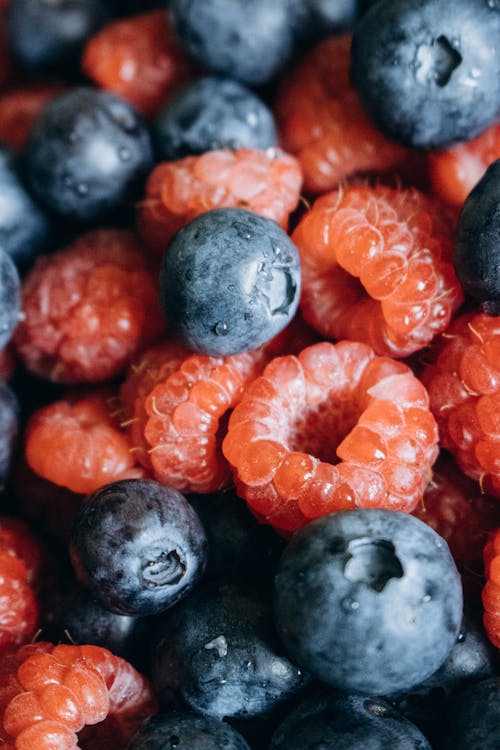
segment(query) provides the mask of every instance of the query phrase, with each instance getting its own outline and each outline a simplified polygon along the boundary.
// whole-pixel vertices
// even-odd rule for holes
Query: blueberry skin
[[[168,613],[163,622],[152,663],[152,679],[161,705],[169,706],[172,702],[181,700],[196,712],[216,717],[251,717],[264,714],[287,699],[306,683],[305,675],[284,654],[273,627],[270,603],[263,591],[252,591],[233,585],[201,586],[189,597]]]
[[[215,77],[205,77],[183,87],[167,104],[156,120],[155,129],[157,150],[161,158],[167,160],[175,160],[191,155],[201,154],[209,150],[249,148],[264,150],[276,146],[278,141],[272,113],[260,98],[243,85],[231,79]]]
[[[163,259],[160,275],[160,303],[166,319],[172,330],[188,347],[197,352],[214,356],[225,356],[255,349],[272,338],[286,326],[297,310],[300,292],[300,263],[297,249],[288,236],[274,221],[242,209],[214,209],[198,216],[174,236]]]
[[[459,141],[472,138],[497,120],[500,114],[500,56],[497,51],[500,35],[500,0],[381,0],[363,16],[354,29],[351,63],[351,78],[367,112],[386,135],[409,146],[424,148],[443,148]]]
[[[115,613],[125,615],[151,615],[160,613],[174,604],[191,590],[203,573],[206,562],[206,539],[200,522],[194,510],[178,491],[147,479],[130,479],[108,484],[89,497],[80,509],[70,543],[71,559],[78,579],[103,606]]]
[[[21,311],[21,287],[19,274],[15,264],[10,255],[0,246],[0,350],[8,343],[19,320]]]
[[[272,78],[283,66],[292,55],[294,42],[294,25],[295,9],[301,0],[248,0],[170,0],[170,12],[175,29],[184,48],[206,69],[222,75],[226,75],[251,85],[263,84]]]
[[[132,740],[127,750],[168,750],[175,748],[190,750],[250,750],[249,746],[242,736],[230,726],[220,720],[185,711],[162,714],[154,717],[144,724],[140,731]]]
[[[28,192],[21,179],[14,154],[8,149],[0,146],[0,191],[2,198],[0,202],[0,244],[11,256],[18,266],[25,267],[41,252],[45,249],[51,235],[51,222],[48,216],[35,202]]]
[[[455,239],[453,261],[456,274],[465,292],[483,304],[485,311],[495,315],[500,315],[500,158],[490,166],[482,178],[466,199],[458,220]]]
[[[349,28],[354,24],[358,14],[358,0],[311,0],[304,0],[299,4],[296,22],[296,31],[299,41],[304,41],[308,44],[312,44],[323,38]]]
[[[0,489],[2,489],[6,481],[9,471],[16,441],[19,430],[19,405],[18,400],[14,392],[6,383],[0,381]]]
[[[316,677],[339,689],[377,695],[386,695],[403,690],[424,680],[443,663],[455,643],[462,619],[462,591],[460,578],[445,541],[423,522],[405,513],[374,509],[338,512],[315,520],[296,533],[285,550],[277,569],[274,600],[275,620],[280,635],[290,656]]]
[[[132,107],[111,93],[90,88],[79,87],[52,99],[46,106],[32,128],[25,152],[26,175],[30,186],[41,202],[64,217],[83,222],[102,217],[122,204],[131,201],[141,190],[145,179],[154,164],[151,136],[144,121]]]
[[[499,744],[500,710],[500,677],[495,677],[470,686],[461,692],[456,698],[449,711],[447,725],[449,729],[448,743],[446,747],[450,750],[498,750]]]
[[[108,20],[110,13],[106,0],[39,0],[9,0],[6,10],[6,25],[10,49],[24,69],[35,74],[47,74],[54,73],[60,75],[62,70],[67,74],[68,68],[77,69],[83,47],[88,37]]]
[[[276,730],[272,738],[269,750],[316,750],[320,748],[336,750],[384,750],[389,747],[393,750],[432,750],[425,736],[417,728],[381,699],[335,692],[324,692],[313,696],[300,703],[285,719]]]

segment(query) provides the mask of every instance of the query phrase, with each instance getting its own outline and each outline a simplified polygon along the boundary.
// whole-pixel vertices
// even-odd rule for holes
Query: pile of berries
[[[500,2],[476,0],[273,0],[0,0],[0,747],[4,750],[157,750],[172,748],[255,750],[388,747],[400,750],[494,750],[500,719]]]

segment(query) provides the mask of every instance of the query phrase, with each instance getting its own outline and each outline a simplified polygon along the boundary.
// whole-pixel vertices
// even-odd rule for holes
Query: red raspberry
[[[164,326],[158,302],[157,285],[146,265],[135,236],[131,232],[108,229],[88,232],[60,253],[39,257],[26,278],[23,287],[23,307],[25,318],[15,331],[15,342],[19,353],[28,369],[37,375],[60,383],[99,382],[118,375],[136,355],[158,337]]]
[[[301,221],[291,237],[300,250],[302,273],[302,292],[301,307],[305,320],[325,337],[361,341],[370,345],[379,354],[403,357],[426,346],[435,335],[445,330],[453,313],[462,301],[463,294],[452,267],[452,221],[444,210],[416,189],[396,189],[385,186],[352,185],[319,198]]]
[[[166,12],[160,10],[131,17],[109,24],[89,40],[83,54],[82,63],[83,72],[100,86],[117,94],[146,115],[155,115],[176,87],[185,82],[194,75],[194,66],[179,44],[173,31]]]
[[[10,343],[8,346],[0,350],[0,380],[9,380],[14,374],[16,366],[16,354],[13,347]]]
[[[491,535],[484,549],[484,559],[486,583],[483,589],[482,598],[484,609],[483,621],[485,629],[491,642],[498,648],[500,648],[500,528],[497,528]]]
[[[461,207],[468,195],[484,174],[488,166],[500,157],[500,123],[491,127],[472,140],[455,146],[446,151],[429,153],[428,157],[429,169],[432,187],[438,196],[448,203]]]
[[[460,563],[472,564],[482,559],[483,549],[488,537],[488,532],[500,525],[500,505],[495,499],[482,494],[474,481],[466,477],[448,454],[442,453],[434,467],[432,479],[425,492],[421,505],[414,511],[414,515],[429,525],[447,541],[454,559]]]
[[[336,345],[324,342],[308,347],[297,356],[276,357],[265,369],[262,375],[246,388],[240,403],[232,413],[226,438],[223,443],[223,453],[234,469],[238,494],[246,500],[254,513],[281,531],[293,531],[312,519],[333,511],[359,507],[380,507],[411,512],[420,500],[431,475],[431,467],[437,455],[437,427],[428,407],[428,397],[424,387],[403,363],[384,357],[377,357],[367,345],[353,342],[341,342]]]
[[[320,193],[334,189],[345,177],[362,172],[386,172],[402,167],[410,154],[407,150],[389,141],[370,123],[350,82],[349,76],[351,36],[341,36],[324,40],[308,53],[286,77],[277,98],[275,113],[280,130],[283,147],[298,158],[303,171],[305,190],[312,193]]]
[[[62,85],[53,83],[35,83],[19,86],[0,95],[0,142],[20,151],[24,146],[34,121],[47,102],[62,91]]]
[[[438,423],[441,445],[453,454],[464,473],[479,482],[482,489],[500,498],[500,318],[480,313],[468,313],[457,318],[439,343],[436,362],[425,369],[422,378],[429,391],[431,409]]]
[[[116,480],[144,475],[142,469],[135,465],[135,458],[127,435],[116,426],[110,414],[106,396],[100,393],[80,398],[69,398],[57,401],[36,411],[29,420],[26,431],[25,454],[30,467],[40,476],[75,493],[90,494],[105,484]]]
[[[172,236],[183,226],[200,214],[210,209],[224,207],[243,207],[276,221],[286,230],[289,216],[298,204],[302,180],[300,167],[294,158],[278,150],[272,149],[261,151],[253,149],[240,149],[235,151],[225,150],[211,151],[199,156],[187,157],[177,161],[162,163],[155,168],[148,179],[145,198],[139,206],[137,219],[140,232],[149,247],[157,254],[163,254]]]

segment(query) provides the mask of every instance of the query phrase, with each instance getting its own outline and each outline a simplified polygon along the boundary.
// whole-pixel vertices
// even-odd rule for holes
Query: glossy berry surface
[[[20,318],[21,308],[21,285],[18,271],[10,255],[0,245],[0,350],[9,342]]]
[[[353,82],[367,111],[383,132],[401,143],[422,148],[441,148],[473,137],[495,122],[500,114],[500,61],[495,46],[500,34],[500,7],[496,1],[468,0],[385,0],[375,5],[354,28],[351,71]]]
[[[250,750],[249,746],[242,736],[228,724],[214,718],[186,711],[182,712],[163,713],[151,719],[142,727],[129,746],[129,750],[162,750],[170,745],[171,748],[184,746],[193,750]]]
[[[0,381],[0,488],[4,487],[10,468],[19,428],[19,402],[13,390],[5,383]]]
[[[162,486],[152,480],[136,480],[117,482],[107,485],[90,497],[80,510],[73,532],[71,546],[72,561],[79,579],[102,604],[117,614],[144,615],[156,614],[170,607],[189,592],[202,575],[206,562],[206,538],[196,513],[181,494],[172,488]]]
[[[498,746],[498,729],[500,722],[500,678],[496,677],[468,687],[458,695],[452,704],[448,713],[449,728],[448,745],[449,750],[495,750]]]
[[[489,168],[465,201],[457,224],[454,254],[454,265],[457,276],[466,293],[484,305],[484,310],[500,316],[500,157]]]
[[[75,221],[86,221],[103,216],[136,197],[153,162],[152,144],[148,130],[141,117],[125,102],[109,92],[82,87],[73,89],[51,100],[38,118],[29,136],[25,157],[28,182],[34,192],[46,206],[60,214]]]
[[[160,302],[168,324],[181,341],[197,352],[210,355],[230,355],[254,349],[268,341],[287,325],[297,310],[300,291],[300,269],[297,249],[288,236],[275,222],[246,210],[226,208],[212,210],[200,215],[175,235],[163,259],[160,280]]]
[[[272,113],[263,101],[247,87],[230,78],[206,76],[185,86],[169,100],[156,119],[154,129],[158,151],[162,159],[173,160],[187,156],[200,154],[210,150],[250,148],[255,149],[265,149],[277,146],[277,136]]]
[[[289,654],[302,666],[316,677],[339,689],[382,695],[411,687],[429,676],[443,663],[455,642],[462,619],[462,591],[460,578],[445,542],[429,527],[410,515],[378,509],[363,509],[332,514],[312,522],[295,534],[281,558],[275,578],[274,608],[276,625]]]

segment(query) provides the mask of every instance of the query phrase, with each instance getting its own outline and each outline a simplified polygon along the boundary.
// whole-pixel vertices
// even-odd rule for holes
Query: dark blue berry
[[[458,222],[457,227],[453,260],[456,274],[466,293],[483,303],[485,310],[493,314],[500,315],[500,159],[493,163],[465,201]]]
[[[10,339],[20,317],[21,307],[21,288],[19,274],[15,264],[10,255],[0,246],[0,349],[4,347]]]
[[[79,580],[103,606],[118,614],[133,615],[154,615],[170,607],[190,591],[202,575],[206,562],[206,540],[202,526],[194,510],[179,492],[149,479],[118,481],[105,486],[90,496],[80,509],[72,535],[71,552],[72,561]]]
[[[108,19],[110,13],[107,0],[10,0],[7,5],[6,20],[9,45],[16,59],[24,69],[36,74],[52,73],[68,75],[68,69],[77,69],[83,47],[88,37]]]
[[[500,678],[496,677],[472,685],[460,692],[454,701],[447,717],[448,737],[447,750],[498,750],[500,737]]]
[[[2,489],[8,476],[16,440],[18,434],[19,410],[19,406],[17,398],[14,393],[6,383],[0,381],[0,489]]]
[[[298,38],[310,44],[322,38],[338,33],[342,30],[350,28],[356,19],[358,11],[358,0],[311,0],[304,0],[296,6],[298,10],[296,24]]]
[[[291,657],[316,677],[339,689],[382,695],[405,689],[426,679],[444,662],[455,642],[462,619],[462,590],[460,578],[446,543],[433,529],[414,517],[404,513],[374,509],[341,512],[326,516],[310,523],[294,535],[280,561],[275,579],[275,618],[279,633]]]
[[[14,154],[5,148],[0,146],[0,244],[11,256],[18,266],[25,267],[35,258],[37,254],[45,249],[51,234],[51,223],[49,218],[30,196],[21,179]]]
[[[170,11],[174,26],[183,46],[207,70],[232,77],[252,85],[263,84],[274,76],[289,59],[293,51],[295,10],[300,0],[210,0],[170,0]]]
[[[51,100],[35,123],[29,137],[25,156],[28,181],[34,192],[47,206],[63,216],[79,221],[96,219],[132,200],[142,189],[143,181],[153,166],[153,154],[150,134],[142,118],[126,103],[111,93],[87,88],[76,88]]]
[[[430,750],[430,746],[423,733],[385,702],[378,698],[331,692],[324,692],[312,696],[303,701],[277,728],[272,738],[270,750],[330,750],[382,750],[387,747],[393,750]]]
[[[300,290],[300,267],[297,249],[285,232],[273,221],[243,209],[216,209],[200,215],[177,233],[164,256],[160,277],[160,302],[167,321],[176,335],[189,347],[197,352],[215,356],[235,354],[254,349],[271,339],[285,327],[292,318],[298,306]]]
[[[249,746],[242,736],[230,726],[217,719],[185,711],[161,714],[149,720],[132,740],[128,750],[184,750],[250,750]]]
[[[500,115],[500,56],[497,49],[500,36],[500,0],[381,0],[366,13],[355,27],[353,39],[351,73],[353,82],[369,115],[387,135],[407,145],[425,148],[442,148],[462,140],[470,139],[495,122]]]
[[[306,683],[304,675],[284,654],[273,628],[270,603],[263,593],[252,592],[236,586],[223,585],[199,588],[167,614],[162,625],[162,633],[154,653],[152,675],[160,702],[167,706],[174,700],[182,700],[197,712],[218,717],[250,717],[266,713],[289,697]]]
[[[155,127],[157,146],[160,157],[167,160],[174,160],[190,155],[202,154],[208,150],[249,148],[266,149],[277,145],[277,136],[272,113],[260,98],[240,83],[229,79],[214,77],[205,77],[186,86],[169,100],[165,108],[157,118]]]

